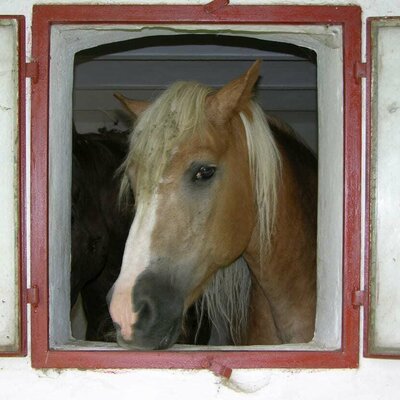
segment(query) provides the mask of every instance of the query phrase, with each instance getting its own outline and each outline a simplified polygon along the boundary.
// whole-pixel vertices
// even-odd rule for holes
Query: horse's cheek
[[[223,231],[222,233],[226,238],[226,242],[231,242],[231,246],[234,248],[242,248],[249,239],[254,226],[254,207],[252,204],[252,198],[250,194],[251,190],[246,184],[243,177],[239,177],[241,180],[234,189],[226,198],[224,216],[222,222]]]

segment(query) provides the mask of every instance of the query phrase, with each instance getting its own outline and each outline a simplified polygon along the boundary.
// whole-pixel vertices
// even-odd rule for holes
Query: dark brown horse
[[[307,342],[313,339],[316,307],[316,232],[317,168],[316,159],[294,136],[292,131],[284,124],[272,119],[268,122],[259,106],[251,100],[253,87],[259,76],[258,61],[241,77],[217,91],[196,83],[177,82],[152,104],[122,99],[126,106],[139,116],[131,140],[122,187],[124,191],[133,190],[136,214],[126,243],[121,272],[113,288],[110,313],[118,331],[118,342],[125,347],[156,349],[168,347],[176,343],[185,310],[203,294],[211,280],[213,305],[207,304],[208,309],[218,309],[217,319],[224,319],[227,295],[240,303],[229,304],[229,308],[241,310],[243,318],[234,318],[233,311],[225,324],[232,331],[231,323],[239,324],[240,338],[236,344],[274,344]],[[250,305],[240,304],[241,296],[234,295],[251,280]],[[236,271],[236,279],[229,271]]]
[[[88,134],[73,133],[72,189],[72,212],[71,293],[71,305],[75,304],[80,293],[87,322],[86,340],[110,340],[109,334],[113,329],[106,301],[106,294],[118,276],[121,266],[124,246],[132,219],[132,214],[119,209],[118,204],[119,181],[115,176],[116,172],[126,155],[128,148],[127,133],[112,131],[99,134],[92,133]]]

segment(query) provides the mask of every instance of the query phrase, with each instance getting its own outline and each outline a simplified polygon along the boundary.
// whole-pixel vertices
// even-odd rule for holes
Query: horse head
[[[257,201],[253,192],[256,184],[251,173],[251,166],[254,161],[250,159],[244,121],[250,125],[254,118],[251,99],[254,86],[259,76],[259,62],[255,62],[245,74],[216,91],[194,82],[177,82],[151,104],[119,97],[125,107],[138,117],[131,138],[129,154],[123,166],[124,172],[122,190],[132,190],[135,200],[135,215],[125,247],[121,271],[110,295],[110,313],[118,332],[118,342],[123,348],[160,349],[169,347],[177,341],[185,311],[200,295],[216,271],[233,263],[260,234],[259,229],[255,234]]]

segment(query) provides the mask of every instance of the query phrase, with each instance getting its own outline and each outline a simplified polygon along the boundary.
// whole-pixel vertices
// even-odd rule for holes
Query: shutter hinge
[[[204,10],[208,13],[213,13],[224,7],[228,6],[230,0],[214,0],[204,5]]]
[[[354,290],[352,294],[352,305],[356,307],[363,306],[364,307],[366,294],[364,290]]]
[[[356,62],[354,65],[354,74],[356,78],[357,79],[366,78],[367,76],[367,63],[361,62]]]
[[[36,84],[38,82],[39,76],[39,63],[36,61],[31,61],[33,62],[29,62],[25,63],[25,76],[26,78],[30,78],[32,79],[32,83]]]
[[[31,287],[33,288],[27,288],[27,297],[26,295],[27,302],[29,305],[30,303],[33,308],[37,308],[37,307],[39,304],[39,291],[38,286],[35,285]]]

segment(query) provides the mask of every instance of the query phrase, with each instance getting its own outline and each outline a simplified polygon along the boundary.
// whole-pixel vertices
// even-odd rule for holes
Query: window
[[[33,55],[39,66],[38,80],[33,85],[32,118],[32,150],[34,157],[32,168],[32,284],[38,287],[40,300],[35,306],[33,315],[32,362],[37,367],[138,367],[215,368],[219,365],[231,368],[270,367],[343,367],[356,366],[358,357],[358,309],[351,304],[352,294],[358,287],[360,212],[360,84],[354,76],[354,66],[360,55],[360,10],[356,7],[308,7],[232,6],[215,10],[200,6],[105,6],[38,6],[34,8],[33,33]],[[115,347],[71,340],[69,316],[70,210],[72,100],[74,56],[80,51],[111,43],[148,39],[156,36],[164,38],[222,34],[232,38],[283,43],[303,48],[316,53],[318,84],[318,144],[319,166],[318,231],[318,291],[315,339],[310,344],[256,348],[239,347],[228,352],[194,348],[176,349],[160,352],[126,352]]]

